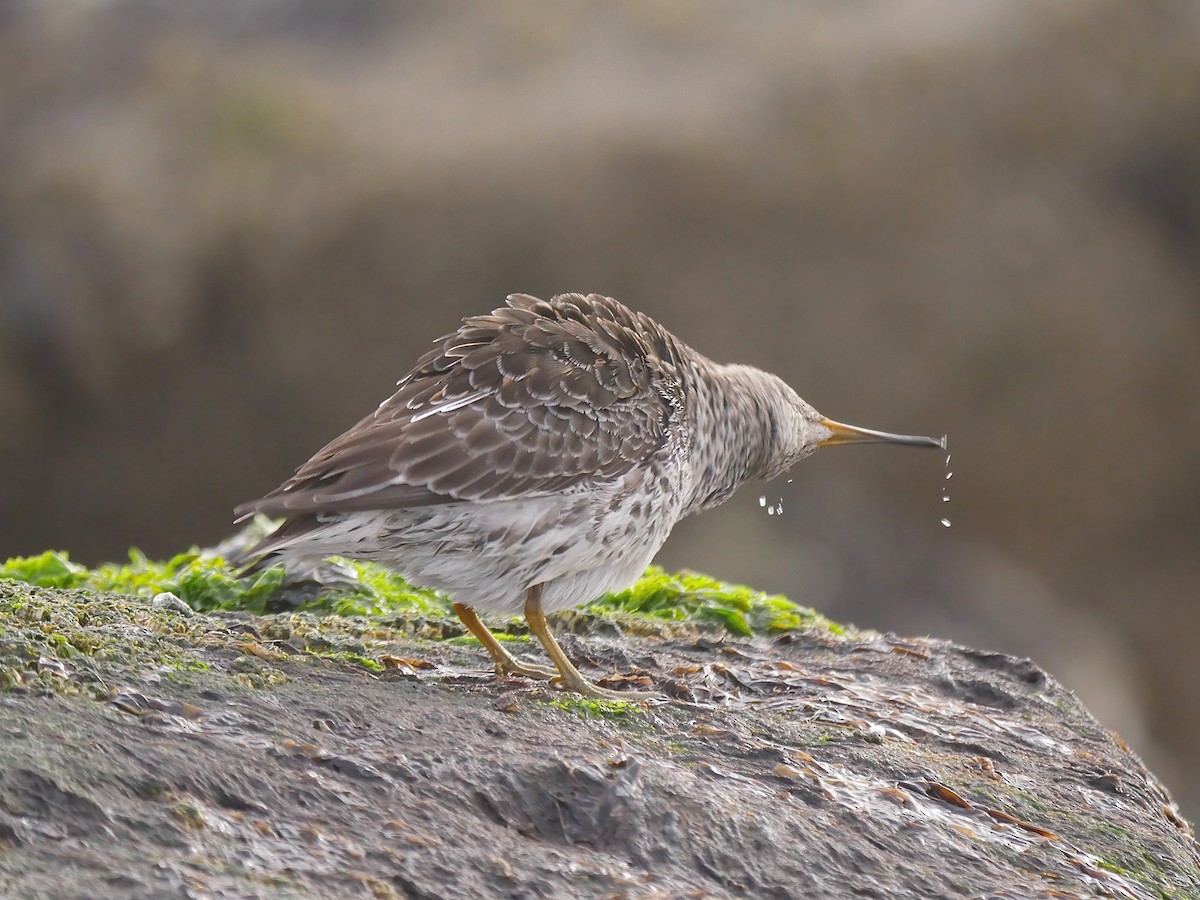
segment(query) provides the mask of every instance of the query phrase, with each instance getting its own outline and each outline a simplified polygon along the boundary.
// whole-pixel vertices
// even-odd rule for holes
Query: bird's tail
[[[267,569],[281,561],[282,550],[300,540],[320,526],[315,516],[300,516],[279,522],[257,514],[248,525],[224,546],[219,548],[230,566],[238,570],[236,577],[245,578]]]

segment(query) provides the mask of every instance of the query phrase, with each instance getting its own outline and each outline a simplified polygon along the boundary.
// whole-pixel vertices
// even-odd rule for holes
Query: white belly
[[[462,502],[413,509],[344,514],[279,550],[281,555],[309,559],[332,555],[373,560],[394,569],[415,584],[444,591],[456,601],[480,609],[515,615],[522,611],[529,587],[543,585],[542,606],[548,612],[571,608],[632,584],[644,571],[680,516],[682,491],[671,480],[677,474],[667,473],[648,487],[641,472],[635,472],[618,481],[561,494],[482,503]]]

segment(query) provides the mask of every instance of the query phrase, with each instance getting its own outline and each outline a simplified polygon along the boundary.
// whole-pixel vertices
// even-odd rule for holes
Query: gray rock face
[[[696,635],[667,638],[579,637],[563,642],[591,676],[632,664],[670,698],[644,707],[580,700],[519,679],[494,680],[479,649],[392,634],[381,673],[319,656],[287,634],[289,616],[188,616],[123,597],[40,590],[0,581],[4,692],[0,697],[0,895],[16,897],[963,897],[1200,897],[1200,858],[1192,831],[1151,773],[1065,690],[1031,662],[932,641],[808,632],[777,641],[718,641]],[[144,647],[138,659],[105,659],[102,654],[22,657],[44,604],[99,604],[129,612],[102,627]]]
[[[947,507],[933,466],[871,451],[815,459],[778,490],[788,514],[768,518],[749,496],[676,530],[658,560],[670,569],[694,564],[779,591],[842,618],[1036,657],[1151,760],[1193,818],[1200,817],[1200,716],[1193,647],[1200,628],[1200,490],[1194,452],[1200,441],[1200,251],[1200,6],[1195,0],[875,3],[645,0],[627,4],[331,4],[286,0],[237,5],[143,0],[89,4],[9,1],[0,10],[0,352],[0,472],[0,538],[6,556],[66,546],[84,561],[120,558],[132,543],[154,556],[226,534],[231,506],[270,487],[308,453],[378,401],[435,336],[512,291],[603,290],[640,307],[716,360],[741,360],[779,374],[823,411],[883,427],[948,430],[958,470]]]

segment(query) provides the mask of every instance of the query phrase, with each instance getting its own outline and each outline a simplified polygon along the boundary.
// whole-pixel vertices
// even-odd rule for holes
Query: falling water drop
[[[766,497],[763,495],[759,495],[758,502],[760,507],[766,507]]]
[[[944,478],[947,482],[952,478],[954,473],[949,468],[951,460],[951,454],[947,452],[944,463],[946,470]],[[949,488],[947,484],[943,486],[942,500],[943,504],[950,502]],[[951,527],[951,519],[944,517],[940,521],[943,526],[947,528]],[[943,435],[942,442],[942,448],[946,450],[947,444],[947,438]]]

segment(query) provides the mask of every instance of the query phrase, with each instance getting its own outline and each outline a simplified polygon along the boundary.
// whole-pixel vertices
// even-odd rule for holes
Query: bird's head
[[[795,393],[784,381],[770,374],[773,390],[766,392],[770,398],[765,410],[769,420],[771,436],[768,442],[763,477],[768,479],[782,474],[802,459],[824,447],[866,443],[885,443],[945,449],[946,438],[889,433],[836,422],[824,416]]]

